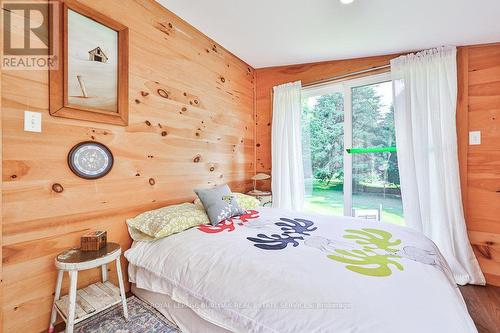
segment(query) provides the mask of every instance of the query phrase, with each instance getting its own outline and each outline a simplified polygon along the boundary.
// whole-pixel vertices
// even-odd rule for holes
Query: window
[[[327,214],[351,216],[400,224],[404,224],[397,159],[396,142],[394,126],[394,112],[392,100],[392,83],[388,74],[381,74],[317,87],[303,88],[303,138],[304,162],[306,177],[306,210]]]

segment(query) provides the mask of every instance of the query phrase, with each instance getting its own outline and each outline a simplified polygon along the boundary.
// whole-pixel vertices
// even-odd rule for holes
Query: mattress
[[[216,226],[202,225],[154,242],[137,242],[124,254],[129,261],[129,278],[139,288],[170,297],[174,301],[190,308],[187,312],[204,320],[184,319],[171,313],[170,317],[187,332],[208,332],[219,329],[238,333],[257,332],[349,332],[364,333],[477,332],[446,262],[433,242],[418,232],[399,226],[349,218],[299,213],[263,207],[237,218],[230,219]],[[206,321],[211,324],[211,328],[199,329]]]

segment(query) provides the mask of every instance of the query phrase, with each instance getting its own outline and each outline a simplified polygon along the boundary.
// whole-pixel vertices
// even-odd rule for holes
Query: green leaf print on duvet
[[[402,272],[403,266],[398,262],[392,259],[402,258],[400,256],[392,255],[380,255],[368,250],[354,250],[350,251],[337,249],[336,252],[340,255],[328,255],[327,257],[333,260],[343,263],[350,264],[345,267],[354,272],[368,276],[383,277],[391,275],[392,271],[389,265],[393,265]]]
[[[396,260],[402,258],[394,253],[400,250],[395,247],[401,244],[401,239],[391,240],[392,234],[386,231],[368,228],[364,228],[360,230],[350,229],[345,230],[348,234],[343,238],[355,240],[357,244],[362,246],[363,249],[347,250],[339,249],[335,249],[336,254],[326,256],[330,259],[347,264],[346,268],[354,272],[368,276],[381,277],[389,276],[392,274],[391,265],[402,271],[404,270],[403,266]],[[383,250],[383,254],[379,253]]]
[[[401,240],[398,239],[391,242],[392,234],[386,231],[375,229],[368,228],[364,228],[360,230],[348,229],[344,231],[355,235],[345,235],[344,238],[357,240],[356,243],[363,246],[366,249],[379,249],[389,251],[395,251],[398,249],[392,249],[390,248],[401,244]]]

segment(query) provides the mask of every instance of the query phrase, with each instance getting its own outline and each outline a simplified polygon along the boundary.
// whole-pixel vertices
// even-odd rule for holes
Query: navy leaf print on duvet
[[[299,246],[299,240],[305,240],[301,235],[306,236],[310,236],[310,232],[317,230],[317,227],[313,227],[314,223],[308,220],[295,218],[297,219],[280,218],[280,222],[276,222],[275,225],[281,227],[282,234],[273,234],[269,236],[264,234],[258,234],[257,238],[251,237],[247,237],[247,239],[255,243],[254,246],[265,250],[281,250],[286,248],[290,244],[295,247]],[[295,236],[291,235],[295,233]]]
[[[295,233],[310,236],[309,232],[315,231],[318,227],[312,227],[314,223],[308,220],[295,218],[297,219],[280,218],[280,220],[285,222],[278,222],[274,224],[283,228],[280,229],[285,232],[282,234],[291,234]]]
[[[248,237],[247,239],[258,244],[253,245],[259,248],[266,250],[280,250],[286,248],[288,244],[292,244],[294,248],[299,245],[298,240],[303,240],[303,237],[293,237],[288,235],[282,234],[284,235],[273,234],[269,236],[262,234],[257,235],[258,238]]]

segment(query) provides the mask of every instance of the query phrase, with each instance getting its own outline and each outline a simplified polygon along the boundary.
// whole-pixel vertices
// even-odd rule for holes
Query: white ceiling
[[[444,45],[465,45],[500,41],[500,0],[355,0],[353,4],[343,5],[337,0],[156,0],[161,4],[191,24],[255,68],[377,55],[416,50]]]

